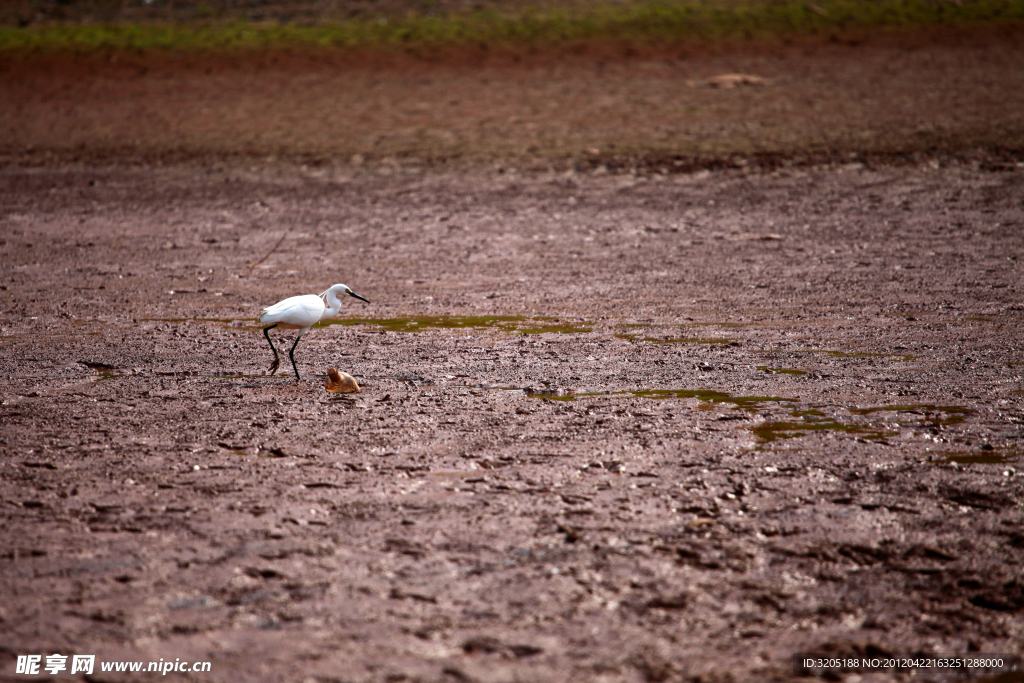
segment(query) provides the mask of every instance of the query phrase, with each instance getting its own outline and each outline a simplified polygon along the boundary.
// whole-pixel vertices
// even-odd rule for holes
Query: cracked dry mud
[[[987,172],[972,166],[877,168],[844,165],[766,173],[720,172],[654,177],[477,172],[384,173],[347,169],[9,169],[1,176],[3,276],[0,498],[4,510],[0,621],[5,678],[17,653],[96,653],[101,660],[210,660],[202,681],[661,681],[790,680],[794,653],[1016,653],[1024,640],[1024,516],[1021,251],[1024,177],[1018,170]],[[347,303],[338,319],[309,333],[296,350],[302,382],[286,367],[266,377],[271,354],[254,320],[261,308],[289,295],[319,291],[343,281],[373,304]],[[356,376],[364,390],[348,397],[324,391],[325,370],[332,366]],[[861,680],[903,680],[907,674],[875,673]]]

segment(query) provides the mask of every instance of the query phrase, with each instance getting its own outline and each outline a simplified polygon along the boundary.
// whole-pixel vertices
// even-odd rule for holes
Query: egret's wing
[[[284,323],[304,327],[312,325],[319,320],[324,308],[322,300],[317,295],[304,295],[291,297],[264,309],[259,319],[260,323]]]

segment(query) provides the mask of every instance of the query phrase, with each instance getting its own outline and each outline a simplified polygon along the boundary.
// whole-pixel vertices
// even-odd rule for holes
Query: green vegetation
[[[209,20],[185,24],[55,24],[0,28],[0,50],[204,50],[229,51],[274,48],[330,47],[376,49],[404,48],[431,49],[450,47],[543,47],[599,41],[622,41],[632,43],[674,43],[683,40],[726,40],[892,27],[1015,21],[1024,21],[1024,0],[786,0],[727,2],[707,0],[641,1],[630,3],[603,2],[581,9],[568,6],[527,9],[513,13],[490,10],[448,15],[411,14],[401,18],[361,18],[310,25]]]
[[[472,329],[493,328],[512,333],[527,334],[555,333],[566,334],[587,333],[592,331],[591,327],[575,323],[563,322],[559,318],[545,317],[501,316],[416,316],[382,319],[357,317],[332,319],[319,322],[313,327],[321,327],[335,325],[347,326],[360,325],[371,325],[380,327],[388,331],[407,333],[420,332],[429,329]]]
[[[578,398],[600,396],[632,396],[657,400],[664,399],[680,398],[684,399],[695,398],[707,404],[725,403],[733,405],[736,410],[752,412],[764,409],[766,403],[779,403],[783,402],[796,403],[799,399],[768,396],[736,396],[717,391],[704,389],[644,389],[640,390],[606,391],[604,392],[556,393],[544,391],[531,391],[526,394],[531,398],[550,399],[568,401]]]
[[[798,376],[802,376],[807,374],[807,372],[802,370],[786,368],[775,368],[767,366],[757,366],[758,371],[767,372],[774,374],[784,374]]]
[[[665,338],[641,337],[636,335],[626,334],[616,334],[615,337],[629,341],[637,341],[648,342],[656,344],[703,344],[723,346],[738,346],[741,344],[733,339],[725,338],[680,337]]]

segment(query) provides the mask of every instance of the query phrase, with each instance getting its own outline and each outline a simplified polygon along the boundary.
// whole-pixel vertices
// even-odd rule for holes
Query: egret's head
[[[353,297],[363,301],[370,304],[369,300],[357,294],[348,287],[343,285],[343,291],[349,295]]]
[[[325,298],[329,296],[340,297],[340,295],[344,293],[370,304],[368,300],[352,291],[347,285],[341,284],[335,284],[327,290],[320,294],[321,298]]]

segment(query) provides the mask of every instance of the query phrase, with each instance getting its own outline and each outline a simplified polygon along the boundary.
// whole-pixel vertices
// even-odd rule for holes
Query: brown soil
[[[1021,48],[997,37],[916,47],[834,45],[712,55],[672,64],[639,60],[486,66],[320,66],[293,55],[275,65],[147,58],[145,76],[130,59],[9,62],[0,84],[0,127],[9,163],[0,174],[0,373],[0,506],[0,678],[14,678],[15,654],[98,654],[98,660],[210,660],[212,672],[175,678],[202,681],[662,681],[793,680],[793,654],[1021,653],[1024,640],[1024,477],[1022,473],[1024,177],[1009,139],[1021,133]],[[262,374],[272,357],[254,320],[261,308],[289,295],[318,292],[341,280],[373,303],[347,302],[340,321],[378,320],[313,329],[296,348],[300,383],[285,360],[276,377]],[[774,167],[657,174],[697,161],[707,132],[708,158],[742,165],[746,151],[773,151]],[[878,164],[881,155],[916,151],[907,132],[925,120],[949,146],[906,165]],[[772,84],[728,90],[686,86],[684,81],[736,70],[765,76]],[[328,394],[322,380],[329,366],[356,376],[362,393]],[[907,680],[907,671],[865,673],[863,681]],[[88,680],[152,680],[153,675],[99,673]],[[306,167],[260,159],[269,154],[319,161]],[[826,163],[787,167],[804,153]],[[611,143],[639,152],[602,156]],[[797,130],[818,145],[787,144]],[[914,680],[953,680],[932,669]],[[461,149],[463,163],[436,165]],[[693,105],[696,119],[669,117]]]
[[[586,10],[589,4],[586,0],[486,0],[486,5],[479,0],[171,0],[156,0],[135,3],[106,0],[6,0],[0,7],[0,24],[24,26],[40,23],[156,22],[249,21],[268,21],[308,25],[354,18],[404,18],[410,16],[463,15],[484,9],[518,16],[530,8],[554,8],[564,10]]]
[[[279,158],[321,164],[400,163],[405,167],[484,162],[532,168],[651,166],[669,171],[795,155],[818,161],[851,155],[964,154],[980,150],[1021,159],[1024,148],[1024,26],[858,36],[833,43],[808,39],[800,43],[634,48],[618,45],[592,45],[532,53],[463,51],[417,55],[333,51],[214,55],[152,53],[96,55],[5,55],[0,62],[0,157],[28,164],[137,158],[149,162]],[[763,85],[712,87],[716,76],[745,73],[765,80]]]

